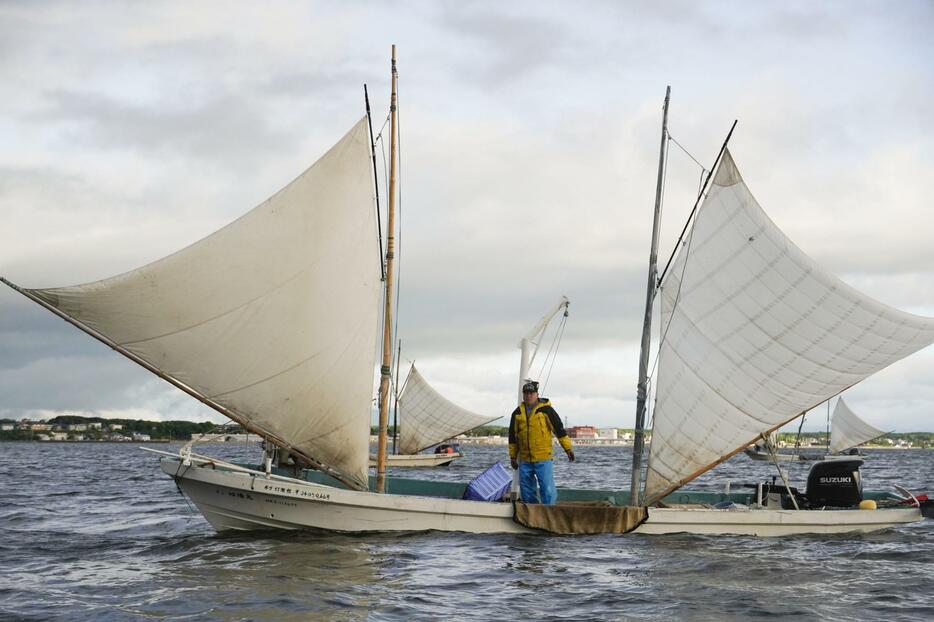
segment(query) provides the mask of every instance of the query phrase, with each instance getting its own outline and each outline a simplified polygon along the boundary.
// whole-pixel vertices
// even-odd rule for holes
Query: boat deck
[[[438,481],[390,476],[386,478],[386,492],[390,494],[455,499],[461,499],[466,489],[467,483]],[[681,489],[663,498],[662,503],[668,507],[699,505],[708,507],[725,502],[747,505],[755,503],[755,489],[751,489],[731,493],[697,490]],[[607,502],[620,507],[628,505],[630,495],[628,491],[615,490],[581,489],[558,487],[558,497],[563,502]],[[304,470],[302,478],[307,481],[342,488],[346,488],[343,484],[321,472],[312,470]],[[897,499],[896,495],[882,491],[863,491],[863,498],[878,501]],[[288,469],[273,469],[276,474],[288,477],[295,477]],[[370,489],[375,491],[375,476],[369,476]],[[246,468],[261,470],[257,465],[242,464]]]

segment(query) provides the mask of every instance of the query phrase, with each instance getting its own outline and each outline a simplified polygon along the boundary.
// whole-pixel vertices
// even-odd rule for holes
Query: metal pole
[[[393,271],[395,238],[394,234],[395,220],[395,195],[397,160],[396,146],[397,140],[397,89],[396,46],[392,45],[391,71],[392,75],[391,87],[390,126],[390,171],[387,226],[386,285],[382,358],[379,409],[379,425],[376,490],[381,493],[385,491],[385,475],[391,359]]]
[[[665,157],[667,146],[667,124],[670,95],[670,87],[668,85],[664,102],[663,117],[652,236],[650,252],[646,299],[643,330],[641,343],[635,426],[630,496],[630,505],[639,505],[641,501],[641,476],[647,394],[649,352],[651,341],[651,319],[656,287],[657,261],[657,254],[660,225],[661,200],[664,172]]]

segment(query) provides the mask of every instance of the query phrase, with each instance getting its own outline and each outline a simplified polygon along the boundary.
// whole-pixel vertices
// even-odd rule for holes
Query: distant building
[[[597,438],[605,439],[609,439],[616,440],[618,437],[618,428],[602,428],[598,430],[598,434]]]
[[[2,423],[4,424],[0,424],[0,431],[11,431],[15,429],[15,424],[13,423]]]
[[[52,429],[52,425],[48,423],[41,422],[39,423],[35,423],[31,424],[31,431],[49,431]]]
[[[598,438],[598,432],[596,428],[592,426],[575,426],[567,429],[568,436],[571,438],[584,438],[593,439]]]
[[[147,434],[135,433],[133,435],[133,440],[138,441],[150,441],[151,439],[150,435]]]
[[[109,423],[108,428],[113,431],[118,431],[123,429],[123,425],[121,424],[110,424]]]
[[[98,422],[91,422],[87,424],[89,430],[101,430],[102,428],[102,423]]]
[[[69,424],[67,427],[68,430],[74,432],[82,432],[87,431],[87,424]]]
[[[52,432],[51,436],[51,440],[56,441],[66,441],[68,438],[68,434],[64,432]]]

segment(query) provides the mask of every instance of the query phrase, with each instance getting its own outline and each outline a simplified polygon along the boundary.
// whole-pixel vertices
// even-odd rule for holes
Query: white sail
[[[884,435],[886,433],[870,425],[858,417],[844,402],[841,397],[837,402],[832,416],[831,439],[829,449],[831,453],[837,453],[849,448],[854,447]]]
[[[759,435],[777,427],[885,367],[934,342],[934,320],[905,313],[867,297],[820,268],[782,233],[755,201],[729,155],[726,151],[707,197],[697,215],[691,232],[661,289],[662,331],[651,446],[646,481],[646,498],[650,501],[680,486],[747,445]]]
[[[166,374],[235,413],[255,430],[277,436],[288,445],[361,484],[366,484],[380,279],[367,126],[364,118],[317,162],[274,196],[221,230],[180,251],[141,268],[103,281],[71,287],[28,291],[101,334]]]
[[[414,454],[426,448],[499,418],[476,414],[452,403],[431,387],[413,364],[399,399],[400,454]]]

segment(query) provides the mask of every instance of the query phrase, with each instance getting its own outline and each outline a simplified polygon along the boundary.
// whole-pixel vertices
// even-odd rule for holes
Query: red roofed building
[[[598,432],[597,428],[590,426],[574,426],[567,429],[568,436],[571,438],[584,438],[593,439],[598,438]]]

